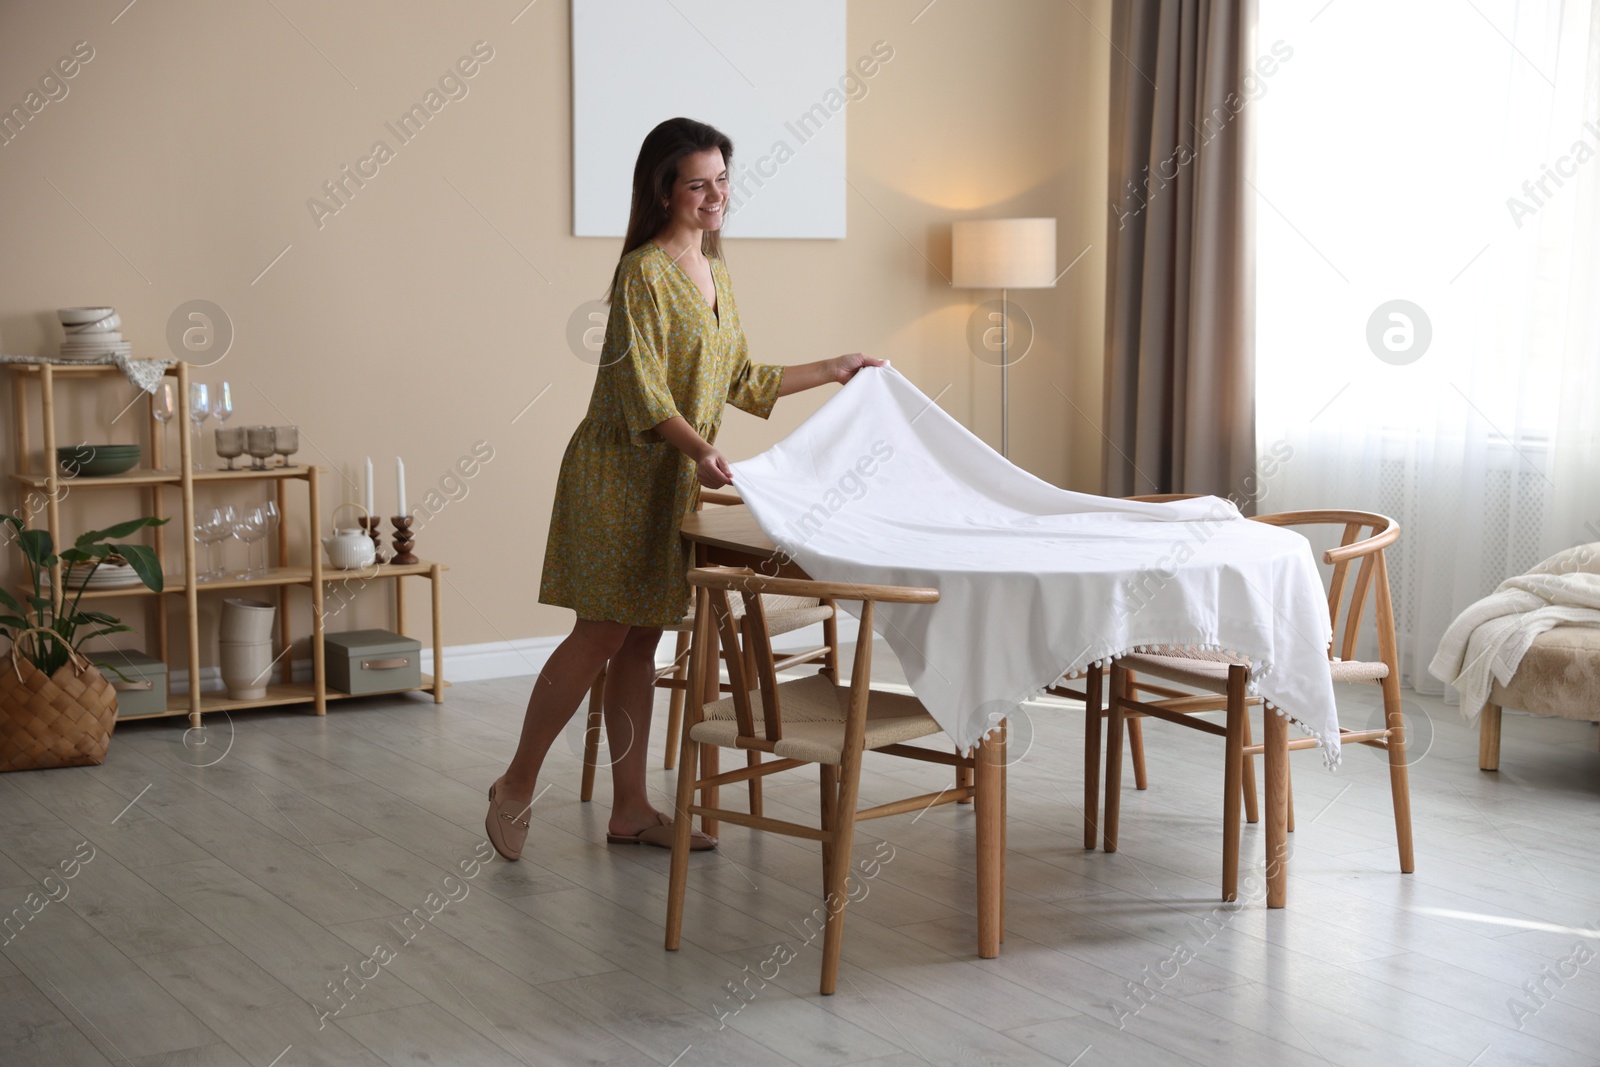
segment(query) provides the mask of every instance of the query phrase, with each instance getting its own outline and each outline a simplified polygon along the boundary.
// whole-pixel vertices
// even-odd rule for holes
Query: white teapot
[[[344,570],[357,569],[373,565],[376,561],[376,547],[368,532],[360,527],[350,528],[338,528],[336,520],[332,535],[322,538],[322,544],[327,552],[330,563],[334,568]],[[347,502],[334,510],[335,521],[339,511],[352,506],[366,515],[366,509],[360,505]]]

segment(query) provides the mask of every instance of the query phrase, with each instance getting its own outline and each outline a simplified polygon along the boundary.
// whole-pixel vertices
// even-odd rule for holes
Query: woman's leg
[[[608,829],[609,833],[630,835],[659,823],[659,817],[648,796],[646,786],[648,746],[655,693],[655,656],[662,631],[661,627],[631,627],[621,646],[610,658],[605,689],[604,710],[614,797]]]
[[[536,681],[529,699],[518,748],[506,772],[500,796],[517,811],[531,801],[542,764],[550,748],[581,703],[603,666],[622,646],[630,629],[625,623],[578,620],[572,632],[551,655]]]

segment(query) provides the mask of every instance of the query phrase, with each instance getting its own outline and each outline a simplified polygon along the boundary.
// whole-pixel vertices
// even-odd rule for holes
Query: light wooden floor
[[[1287,910],[1219,908],[1220,746],[1192,732],[1147,723],[1152,789],[1125,797],[1121,853],[1082,851],[1079,822],[1081,716],[1043,710],[1016,727],[1010,780],[1008,935],[999,960],[975,958],[972,810],[954,805],[866,825],[854,855],[883,864],[849,913],[839,994],[816,995],[820,952],[804,943],[822,892],[816,847],[727,827],[719,853],[693,857],[683,950],[662,951],[667,852],[602,844],[610,783],[591,806],[578,803],[576,753],[558,745],[522,863],[492,862],[465,879],[481,839],[486,789],[513,747],[529,679],[457,685],[442,708],[420,697],[337,704],[325,720],[297,712],[252,714],[211,728],[206,746],[169,720],[119,729],[105,767],[0,776],[0,912],[21,908],[0,959],[0,1063],[49,1065],[548,1064],[1177,1064],[1589,1065],[1600,1061],[1600,934],[1600,825],[1600,761],[1594,726],[1507,715],[1501,772],[1478,772],[1475,740],[1453,708],[1408,694],[1414,742],[1431,746],[1413,768],[1417,873],[1398,875],[1383,758],[1358,747],[1331,776],[1312,752],[1294,758],[1298,818]],[[941,771],[874,761],[863,778],[865,803],[943,785]],[[769,813],[815,817],[815,773],[767,790]],[[1342,707],[1347,726],[1365,722],[1377,704],[1351,696]],[[1246,827],[1245,858],[1260,865],[1261,829]],[[651,772],[665,807],[672,775]],[[776,945],[796,953],[773,977]],[[665,741],[658,713],[653,761]]]

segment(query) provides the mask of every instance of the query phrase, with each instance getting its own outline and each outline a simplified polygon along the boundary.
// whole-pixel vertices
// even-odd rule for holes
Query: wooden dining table
[[[813,578],[767,536],[746,506],[733,504],[689,513],[681,525],[681,536],[692,548],[694,565],[747,567],[763,575],[808,580]],[[998,768],[996,788],[1000,803],[993,805],[975,804],[977,819],[990,821],[980,839],[991,843],[989,848],[980,848],[976,857],[979,954],[981,958],[997,958],[1004,937],[1006,728],[1003,723],[981,743],[996,748],[987,763]],[[715,637],[708,610],[698,610],[691,639],[690,662],[697,663],[696,657],[709,657],[698,677],[706,678],[706,692],[699,695],[703,702],[715,701],[720,696]],[[700,748],[701,772],[709,778],[718,772],[718,747],[704,744]],[[703,806],[714,807],[717,802],[715,786],[702,799]],[[713,835],[718,827],[707,820],[704,831]],[[693,721],[690,708],[685,727]],[[857,639],[872,639],[870,633]]]

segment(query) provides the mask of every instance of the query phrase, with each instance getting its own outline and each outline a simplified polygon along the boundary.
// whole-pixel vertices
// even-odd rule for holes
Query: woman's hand
[[[699,435],[681,416],[676,416],[654,426],[655,430],[671,445],[695,462],[697,479],[703,488],[718,489],[733,483],[733,474],[725,458]]]
[[[832,379],[842,384],[849,382],[858,370],[865,366],[879,367],[885,364],[884,360],[872,358],[860,353],[852,353],[837,357],[830,361],[833,365],[833,374]]]
[[[877,367],[886,365],[885,360],[871,358],[861,353],[853,353],[845,355],[804,364],[785,366],[778,393],[781,397],[831,383],[842,384],[849,382],[860,368],[868,366]]]
[[[702,487],[714,490],[732,484],[733,474],[727,462],[720,452],[707,445],[698,461],[696,471],[698,480]]]

